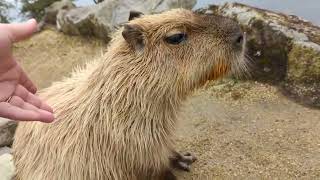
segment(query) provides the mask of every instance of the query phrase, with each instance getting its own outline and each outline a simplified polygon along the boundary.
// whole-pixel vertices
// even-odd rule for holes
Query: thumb
[[[27,38],[31,36],[37,29],[37,23],[35,19],[31,19],[28,21],[23,23],[19,23],[7,24],[7,29],[8,27],[10,34],[11,32],[11,40],[12,42],[16,42]]]

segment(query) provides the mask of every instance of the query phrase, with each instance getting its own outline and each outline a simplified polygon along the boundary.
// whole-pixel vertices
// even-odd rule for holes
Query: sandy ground
[[[49,86],[53,81],[57,81],[70,74],[70,72],[75,66],[84,64],[86,62],[102,54],[106,46],[102,41],[98,41],[97,39],[68,36],[50,29],[49,29],[37,34],[30,39],[15,45],[14,53],[23,66],[30,76],[40,89]]]
[[[202,90],[194,95],[186,105],[180,124],[178,139],[179,150],[192,152],[200,159],[194,165],[191,173],[183,173],[183,179],[296,179],[294,178],[316,179],[320,179],[320,136],[319,132],[320,124],[320,111],[309,109],[288,100],[279,93],[272,87],[255,83],[250,83],[251,87],[250,94],[255,92],[253,101],[249,97],[239,100],[234,100],[217,98],[210,90]],[[269,93],[272,97],[262,97]],[[261,98],[256,98],[256,96],[261,96]]]
[[[191,173],[179,173],[180,179],[283,179],[320,179],[320,111],[304,107],[289,100],[278,92],[277,88],[264,84],[252,82],[245,82],[238,85],[233,85],[231,90],[224,92],[224,85],[214,86],[210,85],[196,92],[186,104],[181,115],[181,119],[177,134],[177,149],[183,152],[187,151],[195,154],[199,160],[193,165]],[[14,52],[22,64],[40,88],[49,86],[52,81],[60,80],[63,76],[68,75],[72,67],[98,56],[102,53],[106,45],[99,41],[93,39],[65,36],[49,29],[27,41],[17,44]]]

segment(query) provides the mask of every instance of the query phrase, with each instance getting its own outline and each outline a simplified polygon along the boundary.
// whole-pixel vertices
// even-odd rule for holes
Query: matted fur
[[[73,72],[72,77],[56,83],[39,94],[55,109],[56,121],[50,125],[37,122],[20,123],[17,129],[13,146],[16,175],[16,180],[130,180],[161,179],[163,172],[169,169],[169,157],[174,149],[172,138],[180,105],[191,92],[209,79],[215,79],[225,74],[236,63],[236,69],[243,64],[243,52],[234,48],[230,39],[233,33],[238,32],[239,28],[232,20],[217,16],[199,15],[187,10],[177,9],[160,14],[144,16],[130,21],[128,25],[136,25],[141,29],[143,37],[144,47],[137,51],[129,45],[121,35],[121,30],[115,34],[106,54],[102,57]],[[178,45],[167,44],[164,40],[166,35],[178,31],[188,33],[188,40]]]

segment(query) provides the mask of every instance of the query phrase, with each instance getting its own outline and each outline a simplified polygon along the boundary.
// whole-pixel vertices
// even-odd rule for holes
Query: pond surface
[[[320,25],[320,0],[304,0],[306,1],[300,0],[236,0],[238,2],[246,4],[265,9],[281,12],[288,14],[291,14],[299,16],[314,23],[315,24]],[[19,12],[21,5],[20,1],[12,0],[3,0],[11,3],[15,6],[9,10],[9,15],[11,22],[17,22],[22,21],[27,18]],[[222,4],[226,2],[235,2],[235,0],[202,0],[198,0],[196,5],[194,8],[198,8],[203,7],[209,4]],[[93,0],[75,0],[75,4],[78,6],[84,6],[94,4]]]

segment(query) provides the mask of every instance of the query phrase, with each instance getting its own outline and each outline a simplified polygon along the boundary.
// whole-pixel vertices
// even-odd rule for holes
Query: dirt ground
[[[320,179],[320,110],[312,109],[297,104],[283,96],[276,87],[255,82],[244,82],[233,85],[227,92],[224,84],[215,86],[209,85],[195,93],[185,105],[181,114],[180,124],[177,133],[177,149],[183,152],[193,152],[199,160],[192,165],[192,171],[188,173],[178,173],[181,179],[198,179],[202,180],[209,179]],[[66,36],[51,30],[45,30],[31,39],[16,45],[15,50],[16,55],[33,79],[41,88],[49,86],[52,81],[60,80],[64,76],[68,75],[72,68],[100,55],[107,46],[101,42],[94,39]]]

